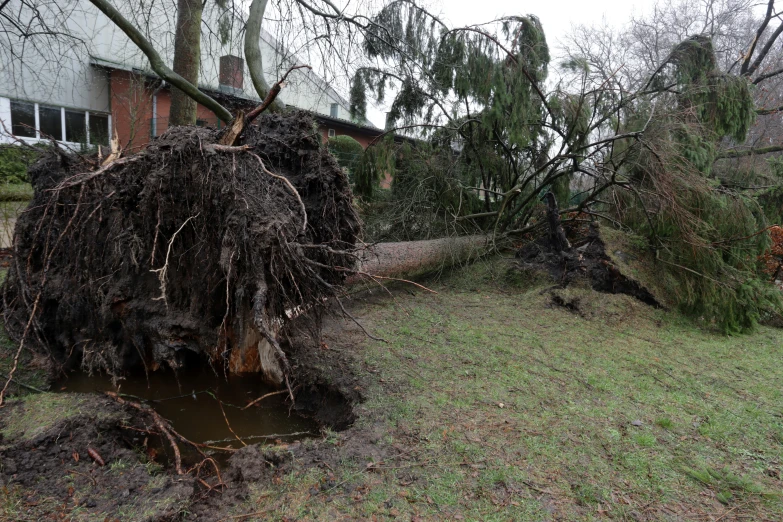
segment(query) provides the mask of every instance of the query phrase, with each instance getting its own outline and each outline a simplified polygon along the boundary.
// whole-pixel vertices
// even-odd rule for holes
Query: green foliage
[[[46,145],[35,145],[35,150],[28,147],[8,144],[6,145],[0,145],[0,183],[24,183],[28,181],[27,175],[27,171],[30,165],[37,160],[40,155],[45,149]]]
[[[374,202],[363,209],[366,232],[370,241],[401,241],[441,237],[454,233],[476,232],[467,222],[464,229],[452,223],[453,217],[480,211],[482,205],[475,191],[466,190],[465,185],[470,177],[469,169],[465,169],[462,162],[454,158],[450,149],[423,142],[413,145],[408,142],[396,143],[392,140],[387,140],[373,148],[377,164],[381,164],[393,178],[391,191],[376,194]]]
[[[327,145],[328,149],[335,157],[339,165],[348,170],[349,180],[354,181],[354,176],[364,153],[364,149],[358,141],[351,137],[346,135],[340,135],[329,138]]]
[[[382,148],[377,146],[369,146],[361,156],[353,175],[354,187],[354,193],[359,196],[367,200],[372,199],[377,188],[379,181],[389,166],[387,158],[383,153]]]
[[[350,115],[352,120],[359,122],[366,120],[366,95],[364,81],[362,73],[360,69],[356,74],[351,85],[350,94]]]
[[[661,280],[666,282],[683,311],[718,327],[726,333],[750,331],[769,311],[783,312],[781,294],[760,272],[758,258],[769,245],[768,234],[759,233],[769,224],[764,209],[757,198],[721,185],[711,179],[720,139],[727,137],[741,142],[753,120],[754,113],[750,87],[746,79],[717,72],[711,42],[703,37],[693,37],[678,45],[671,54],[672,71],[663,69],[656,81],[661,85],[677,82],[676,95],[662,94],[656,99],[657,110],[650,104],[641,104],[639,113],[628,120],[630,130],[644,129],[643,143],[633,142],[617,149],[625,164],[625,170],[637,189],[633,192],[615,191],[622,201],[620,219],[635,232],[648,237],[664,274]]]

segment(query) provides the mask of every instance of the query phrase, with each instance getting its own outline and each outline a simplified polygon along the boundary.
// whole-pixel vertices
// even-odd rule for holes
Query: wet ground
[[[257,375],[224,377],[216,375],[209,367],[197,370],[181,371],[176,374],[172,372],[153,372],[147,377],[143,374],[119,380],[115,385],[110,377],[103,375],[89,376],[83,373],[73,373],[53,385],[53,391],[72,392],[100,392],[111,391],[132,396],[129,400],[146,401],[161,415],[172,423],[173,428],[185,437],[195,442],[239,448],[243,446],[238,437],[246,443],[272,442],[279,441],[286,442],[319,435],[319,428],[316,422],[289,411],[285,392],[272,395],[245,409],[250,402],[260,397],[278,391],[262,383]]]

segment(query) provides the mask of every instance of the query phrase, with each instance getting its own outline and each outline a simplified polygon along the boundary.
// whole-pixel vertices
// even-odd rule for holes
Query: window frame
[[[330,138],[334,137],[336,136],[336,132],[335,129],[331,128],[329,128],[327,132],[327,137]]]
[[[26,142],[31,143],[48,142],[50,139],[41,136],[40,107],[58,109],[60,114],[60,128],[59,137],[55,136],[57,143],[70,147],[81,147],[83,143],[70,141],[66,140],[66,122],[65,115],[66,111],[80,113],[84,113],[86,144],[88,147],[95,146],[109,147],[111,142],[112,118],[112,114],[108,112],[85,109],[74,109],[61,106],[35,102],[19,99],[7,98],[10,108],[10,103],[20,103],[33,105],[34,118],[35,124],[35,137],[21,136],[17,136],[17,138]],[[107,117],[107,131],[108,144],[93,144],[90,129],[90,113]],[[10,110],[8,116],[11,129],[13,126],[13,120]]]

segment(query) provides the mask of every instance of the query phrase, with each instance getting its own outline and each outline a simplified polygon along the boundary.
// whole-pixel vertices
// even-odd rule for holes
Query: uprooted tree
[[[566,66],[569,77],[547,90],[550,56],[541,23],[534,16],[510,17],[479,26],[452,28],[412,1],[392,0],[375,13],[348,13],[331,3],[295,2],[320,22],[325,34],[340,34],[336,26],[350,28],[351,42],[361,42],[367,62],[357,70],[351,90],[353,110],[361,116],[367,91],[380,98],[393,91],[390,116],[403,132],[423,129],[414,145],[383,139],[361,159],[355,170],[371,200],[373,181],[384,168],[396,174],[389,209],[403,220],[378,227],[426,238],[468,232],[485,234],[498,246],[506,239],[557,229],[556,216],[567,214],[572,221],[599,220],[643,235],[683,308],[729,331],[746,330],[764,313],[781,311],[781,299],[760,275],[758,258],[768,242],[766,217],[759,198],[716,181],[716,161],[741,152],[724,150],[744,140],[756,112],[750,82],[777,77],[775,68],[759,69],[782,30],[767,30],[774,13],[770,7],[742,61],[739,75],[719,69],[709,37],[698,35],[680,42],[635,89],[616,88],[611,78],[596,78],[586,61],[572,58]],[[266,0],[253,0],[248,17],[244,49],[255,87],[265,102],[249,113],[235,115],[167,67],[144,37],[105,0],[91,0],[145,52],[154,71],[230,124],[222,131],[179,128],[136,156],[109,159],[102,165],[60,154],[32,170],[37,199],[15,235],[16,256],[4,288],[6,321],[21,347],[31,341],[60,361],[72,353],[88,367],[115,371],[133,361],[149,370],[163,364],[175,366],[186,352],[202,353],[229,371],[266,369],[271,358],[283,368],[266,372],[271,379],[284,382],[287,374],[280,338],[290,317],[335,296],[345,274],[351,272],[359,226],[345,176],[299,115],[275,115],[250,124],[264,109],[275,105],[282,81],[269,87],[261,73],[258,37]],[[557,252],[568,252],[573,246],[557,233]],[[540,202],[545,195],[550,208],[549,221]]]
[[[269,88],[262,75],[258,38],[266,1],[254,2],[249,14],[246,44],[249,65],[263,102],[250,112],[233,114],[165,64],[149,41],[106,0],[92,0],[144,53],[156,73],[229,124],[222,131],[177,126],[140,153],[122,158],[116,149],[106,158],[88,158],[55,148],[29,171],[36,198],[18,223],[14,238],[14,260],[3,287],[3,311],[7,331],[19,344],[14,368],[26,344],[58,365],[80,363],[85,369],[105,371],[115,375],[133,367],[151,371],[161,366],[179,367],[190,353],[202,356],[221,372],[261,371],[271,382],[288,384],[289,364],[280,344],[287,321],[301,312],[322,306],[325,298],[337,296],[337,290],[355,263],[354,247],[361,230],[346,176],[313,131],[311,116],[297,112],[269,115],[250,125],[267,108],[283,106],[276,99],[286,76]],[[7,385],[0,392],[1,405]]]
[[[390,3],[373,20],[386,29],[370,31],[364,43],[367,54],[377,61],[359,69],[353,83],[379,98],[394,90],[390,116],[398,121],[398,131],[417,129],[439,162],[413,161],[409,148],[379,139],[377,158],[394,157],[395,185],[368,220],[368,229],[381,238],[393,233],[406,239],[457,232],[489,233],[499,245],[505,238],[544,233],[548,221],[541,197],[550,192],[556,197],[560,211],[572,221],[596,220],[643,237],[661,273],[661,281],[683,310],[728,332],[751,329],[759,318],[782,311],[780,295],[764,274],[759,259],[769,244],[768,215],[779,220],[780,179],[773,175],[745,177],[746,185],[731,179],[731,170],[720,163],[726,158],[779,151],[783,146],[742,149],[756,114],[765,115],[778,109],[756,109],[754,86],[777,79],[782,70],[779,56],[772,51],[783,26],[773,27],[774,2],[770,0],[766,14],[748,32],[740,59],[722,69],[708,34],[698,34],[675,43],[652,68],[634,67],[638,73],[622,78],[623,61],[597,70],[590,58],[575,51],[562,66],[563,78],[547,89],[550,57],[542,27],[534,16],[512,17],[474,27],[450,28],[422,8],[406,2]],[[721,13],[709,11],[705,28],[722,31]],[[766,184],[766,192],[744,190]],[[368,94],[356,95],[357,105]],[[383,225],[394,219],[395,227]]]

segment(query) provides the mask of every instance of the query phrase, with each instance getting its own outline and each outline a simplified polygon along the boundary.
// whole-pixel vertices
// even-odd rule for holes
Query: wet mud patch
[[[38,520],[50,516],[77,518],[123,515],[125,520],[160,520],[178,515],[194,493],[194,480],[190,477],[177,477],[166,474],[161,467],[143,458],[142,454],[132,448],[142,443],[140,430],[146,429],[143,420],[107,398],[88,394],[47,394],[28,395],[8,402],[0,419],[0,480],[6,501],[3,515],[13,520]]]
[[[133,375],[120,379],[113,379],[107,375],[89,375],[82,373],[73,373],[55,383],[54,390],[69,392],[121,392],[127,399],[146,403],[167,420],[177,432],[193,442],[235,448],[244,447],[238,438],[247,444],[270,442],[291,442],[301,438],[319,436],[321,424],[292,410],[285,390],[279,390],[266,384],[256,375],[218,375],[207,366],[184,369],[178,372],[164,371]],[[265,398],[248,407],[254,401],[261,397]]]
[[[220,520],[230,508],[246,502],[251,491],[279,482],[292,471],[322,464],[326,460],[336,467],[342,458],[333,445],[323,443],[322,428],[328,428],[332,434],[349,427],[356,417],[353,409],[361,397],[359,381],[343,374],[343,370],[353,366],[342,351],[320,349],[323,353],[308,357],[309,346],[288,347],[296,364],[293,374],[296,399],[293,408],[283,392],[245,410],[249,415],[259,417],[248,424],[236,416],[249,401],[270,392],[257,375],[243,377],[231,376],[230,382],[211,383],[206,372],[151,373],[149,389],[145,377],[118,380],[124,400],[152,406],[188,438],[234,449],[230,452],[216,452],[202,448],[214,463],[178,439],[185,475],[176,475],[171,446],[159,433],[151,416],[115,401],[98,392],[116,389],[109,378],[93,379],[77,374],[54,384],[59,393],[34,394],[10,400],[0,416],[0,489],[14,512],[0,510],[0,519],[35,520],[54,515],[69,519],[174,520],[186,512],[196,520]],[[244,447],[228,430],[217,402],[219,397],[234,432],[248,445]],[[276,424],[263,427],[270,435],[255,436],[266,415],[277,416]],[[91,449],[103,462],[102,466],[91,455]],[[319,438],[303,442],[301,436]]]

